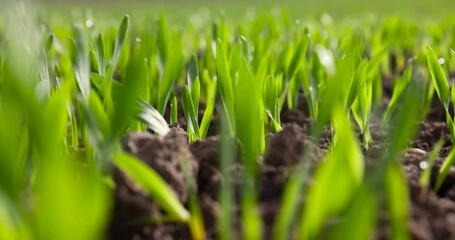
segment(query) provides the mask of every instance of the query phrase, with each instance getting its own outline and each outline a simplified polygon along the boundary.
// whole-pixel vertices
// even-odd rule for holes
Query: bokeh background
[[[276,6],[286,9],[290,12],[291,16],[300,17],[311,14],[326,12],[334,16],[360,15],[369,14],[392,15],[405,15],[413,17],[443,17],[455,11],[455,0],[433,0],[429,1],[425,0],[231,0],[229,1],[217,0],[124,0],[37,0],[48,8],[56,10],[64,10],[76,7],[89,7],[96,11],[99,10],[124,11],[152,11],[158,8],[167,10],[178,11],[185,13],[194,11],[200,8],[208,8],[211,10],[224,10],[228,14],[237,14],[244,13],[246,8],[253,8],[256,10],[269,9]]]

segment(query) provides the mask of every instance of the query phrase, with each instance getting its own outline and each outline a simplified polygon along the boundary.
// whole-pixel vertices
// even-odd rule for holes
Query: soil
[[[191,167],[197,184],[197,193],[201,207],[208,239],[216,239],[217,234],[216,221],[218,210],[218,191],[223,177],[219,169],[219,138],[216,134],[216,126],[213,127],[207,139],[188,144],[186,133],[180,126],[186,126],[184,119],[180,117],[178,125],[172,127],[171,132],[165,136],[156,136],[151,133],[132,133],[125,137],[124,149],[138,157],[161,175],[171,187],[180,200],[188,206],[188,191],[180,165],[179,159],[183,157]],[[432,169],[431,184],[434,184],[436,175],[444,159],[451,149],[450,135],[439,105],[436,103],[428,118],[420,123],[420,128],[416,137],[410,144],[409,148],[402,156],[401,164],[407,179],[409,190],[410,219],[408,225],[411,238],[421,240],[444,239],[455,239],[455,167],[451,168],[449,175],[438,193],[419,185],[419,178],[423,170],[421,166],[427,159],[427,153],[440,138],[444,139],[446,143]],[[313,150],[310,154],[311,174],[331,144],[330,129],[325,129],[321,139],[315,139],[308,136],[311,123],[303,96],[300,96],[298,110],[283,109],[281,117],[283,128],[281,132],[268,134],[266,151],[260,165],[260,179],[258,180],[259,206],[264,225],[264,235],[267,239],[271,236],[276,214],[280,208],[284,187],[289,177],[291,170],[295,168],[305,147],[311,145]],[[191,239],[190,231],[184,223],[151,223],[131,224],[137,219],[149,216],[158,216],[166,213],[130,179],[121,170],[115,169],[114,178],[116,184],[115,193],[115,203],[112,220],[108,233],[108,239]],[[371,123],[372,136],[375,141],[364,153],[368,165],[374,164],[388,148],[384,132],[381,128],[379,119],[373,119]],[[235,203],[232,210],[236,219],[234,223],[236,239],[240,238],[241,234],[239,205],[243,171],[240,158],[236,152],[237,160],[230,169],[235,191]],[[387,223],[387,213],[383,208],[379,215],[376,239],[390,239]],[[200,115],[203,114],[204,105],[200,105]],[[216,119],[212,125],[218,125]],[[180,111],[178,116],[184,116]]]

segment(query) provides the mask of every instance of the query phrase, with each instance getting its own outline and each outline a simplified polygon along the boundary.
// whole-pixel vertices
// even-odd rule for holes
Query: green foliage
[[[194,104],[191,97],[192,97],[188,86],[184,86],[182,94],[182,105],[185,116],[188,122],[188,130],[190,141],[190,142],[200,138],[199,131],[199,127],[198,123],[197,114],[195,111]]]
[[[368,239],[374,235],[374,228],[376,227],[378,210],[378,204],[371,186],[364,185],[356,192],[351,204],[342,215],[340,221],[336,224],[328,229],[326,233],[322,233],[325,239],[338,239],[342,236],[348,236],[352,239],[357,240]],[[358,220],[362,218],[362,222]]]
[[[449,90],[447,78],[445,74],[444,70],[438,61],[438,59],[432,48],[428,45],[426,49],[427,51],[427,58],[429,70],[437,93],[441,101],[446,109],[448,108],[449,100]]]
[[[366,81],[366,75],[368,66],[368,62],[364,59],[357,68],[351,84],[348,96],[346,102],[346,107],[349,111],[351,109],[352,105],[357,97],[360,95],[360,91],[363,86],[365,85]]]
[[[35,190],[37,192],[36,213],[35,223],[37,227],[36,237],[44,239],[55,239],[68,238],[69,235],[73,239],[92,239],[99,238],[103,236],[102,230],[108,221],[107,214],[110,209],[110,191],[99,175],[95,172],[93,168],[88,168],[75,165],[75,159],[57,159],[61,161],[47,162],[41,165],[36,177]],[[73,222],[69,226],[68,222]]]
[[[77,35],[75,40],[73,43],[73,64],[75,71],[75,77],[81,94],[84,99],[88,99],[90,91],[90,84],[91,86],[90,77],[89,59],[88,56],[87,39],[83,31],[83,29],[79,28],[75,28],[76,34]]]
[[[387,165],[386,174],[384,177],[385,183],[386,204],[390,218],[391,238],[394,239],[410,239],[407,225],[409,216],[409,202],[407,185],[405,176],[400,166],[397,162],[393,162]]]
[[[178,108],[177,104],[177,99],[175,95],[171,97],[171,112],[170,123],[171,125],[177,122]]]
[[[236,146],[236,140],[230,136],[229,124],[226,117],[223,116],[224,112],[221,112],[222,117],[221,119],[220,144],[219,166],[222,177],[223,175],[223,180],[221,183],[219,194],[220,209],[220,213],[217,218],[217,224],[219,233],[218,235],[219,239],[226,240],[233,239],[234,234],[233,225],[234,216],[232,210],[234,203],[234,198],[233,177],[231,173],[231,167],[235,160]]]
[[[451,96],[446,75],[444,69],[438,61],[438,59],[436,55],[430,46],[427,46],[427,54],[428,66],[435,89],[445,109],[446,113],[446,121],[450,131],[452,139],[452,143],[455,143],[455,124],[453,119],[449,112],[449,104]]]
[[[264,81],[263,91],[262,96],[264,106],[267,114],[271,120],[275,131],[279,131],[282,129],[281,126],[280,112],[281,112],[280,98],[281,94],[281,81],[277,80],[273,77],[267,76]]]
[[[413,107],[415,103],[420,101],[417,89],[416,82],[411,82],[405,95],[399,111],[391,124],[391,128],[389,135],[390,149],[381,163],[376,172],[379,178],[379,182],[383,184],[385,195],[386,206],[390,217],[389,226],[391,230],[391,237],[395,239],[408,239],[410,238],[407,226],[409,215],[409,202],[407,185],[405,176],[397,159],[400,159],[400,155],[402,151],[407,145],[409,141],[414,135],[417,129],[415,122],[419,115],[418,108]],[[399,131],[395,130],[399,127]]]
[[[217,71],[218,91],[220,95],[224,110],[229,123],[230,131],[231,136],[233,136],[235,132],[234,102],[234,97],[232,87],[232,83],[227,62],[225,51],[222,43],[219,38],[216,42],[216,53]]]
[[[439,170],[438,176],[437,176],[434,188],[436,192],[437,191],[438,191],[442,185],[450,170],[455,161],[455,150],[451,150],[449,154],[446,158],[444,162]]]
[[[412,73],[413,69],[412,64],[409,64],[406,69],[403,75],[404,76],[402,76],[395,80],[392,97],[390,101],[384,114],[382,123],[384,127],[385,126],[387,125],[390,119],[392,114],[395,109],[398,102],[402,94],[410,82],[411,81]]]
[[[423,187],[428,188],[430,184],[430,180],[432,168],[434,163],[438,156],[440,151],[444,145],[444,141],[441,139],[434,145],[431,151],[428,155],[426,163],[427,163],[426,167],[423,171],[420,177],[419,182]]]
[[[336,130],[335,141],[330,152],[323,160],[317,169],[314,178],[314,183],[308,191],[307,202],[300,224],[300,229],[298,237],[301,239],[313,239],[318,237],[327,221],[331,218],[341,214],[348,206],[359,188],[363,178],[364,166],[362,154],[349,122],[343,110],[339,107],[334,112],[333,124]],[[337,175],[335,183],[331,178]],[[338,199],[334,203],[333,199]]]
[[[164,135],[168,133],[170,129],[169,128],[166,122],[159,112],[154,108],[148,104],[143,101],[140,101],[140,105],[141,111],[139,115],[139,118],[146,123],[148,127],[159,135]]]
[[[129,24],[129,17],[127,14],[123,19],[120,26],[118,30],[117,38],[116,38],[114,50],[113,57],[111,61],[111,66],[113,70],[112,73],[116,69],[119,58],[122,51],[125,40],[127,36]],[[97,46],[99,47],[100,54],[102,54],[104,50],[104,46],[102,36],[102,34],[99,39],[99,43],[101,43]],[[104,65],[100,65],[101,67]]]
[[[264,126],[264,111],[261,99],[261,93],[258,86],[255,82],[254,77],[251,72],[250,65],[248,61],[247,52],[242,51],[243,57],[240,64],[236,88],[237,90],[234,95],[234,101],[238,103],[249,103],[247,104],[237,104],[235,107],[235,123],[237,135],[242,145],[242,153],[245,169],[246,176],[245,177],[242,206],[242,217],[245,231],[244,232],[245,239],[261,239],[262,229],[262,224],[256,203],[255,182],[258,172],[258,168],[257,159],[262,151],[264,136],[262,135]],[[247,47],[244,44],[244,49]]]

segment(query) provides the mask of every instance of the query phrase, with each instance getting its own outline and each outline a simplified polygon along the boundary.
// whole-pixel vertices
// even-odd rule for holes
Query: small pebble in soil
[[[416,155],[421,157],[425,157],[427,153],[427,152],[421,149],[417,148],[409,148],[406,150],[406,154]]]

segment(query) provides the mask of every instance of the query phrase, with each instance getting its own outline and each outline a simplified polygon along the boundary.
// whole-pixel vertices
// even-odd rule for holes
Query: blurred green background
[[[51,0],[39,0],[48,8],[54,10],[69,10],[76,6],[81,7],[89,7],[96,11],[103,10],[101,11],[109,10],[115,13],[134,12],[138,11],[143,12],[155,11],[158,9],[165,10],[169,10],[175,13],[190,13],[202,8],[207,8],[213,11],[223,10],[229,16],[235,16],[240,14],[244,14],[246,10],[254,8],[257,11],[268,10],[274,7],[278,6],[289,11],[292,17],[299,18],[324,12],[328,13],[335,17],[340,16],[345,17],[368,14],[391,15],[404,15],[414,17],[428,17],[437,18],[444,17],[452,13],[455,8],[455,2],[452,0],[434,0],[430,1],[422,0],[317,0],[235,0],[228,1],[214,0],[195,0],[191,1],[179,0],[153,0],[149,1],[141,0]]]

